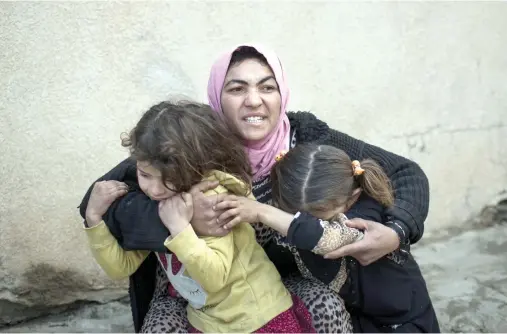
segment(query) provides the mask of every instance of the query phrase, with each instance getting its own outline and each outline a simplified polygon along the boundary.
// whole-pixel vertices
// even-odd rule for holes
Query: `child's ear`
[[[362,191],[362,189],[360,188],[356,188],[353,192],[350,198],[347,203],[347,211],[349,210],[358,199]]]

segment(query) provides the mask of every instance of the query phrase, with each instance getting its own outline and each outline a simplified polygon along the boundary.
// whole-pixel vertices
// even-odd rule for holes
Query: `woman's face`
[[[278,123],[280,117],[281,103],[281,98],[276,80],[270,67],[255,59],[247,59],[240,63],[233,65],[229,70],[225,78],[224,84],[221,95],[221,102],[224,116],[230,127],[238,133],[243,140],[254,143],[260,141],[270,134]]]

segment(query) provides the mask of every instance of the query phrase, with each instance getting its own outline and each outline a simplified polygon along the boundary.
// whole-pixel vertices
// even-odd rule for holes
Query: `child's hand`
[[[173,237],[180,233],[184,229],[187,227],[193,215],[193,203],[192,196],[186,192],[181,194],[177,194],[169,198],[159,202],[159,215],[163,223],[168,229]]]
[[[256,201],[241,196],[229,195],[221,202],[216,205],[216,211],[225,210],[218,218],[220,224],[226,229],[230,229],[241,222],[256,223],[260,221],[259,214],[262,204]]]
[[[108,181],[101,181],[94,184],[88,203],[85,215],[88,226],[92,227],[98,224],[102,221],[102,217],[106,212],[112,203],[118,198],[128,193],[128,187],[125,183],[113,180]]]

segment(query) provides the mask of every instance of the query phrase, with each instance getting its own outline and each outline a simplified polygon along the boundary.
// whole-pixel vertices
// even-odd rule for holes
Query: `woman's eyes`
[[[235,93],[240,92],[244,90],[243,87],[239,86],[237,87],[233,87],[228,90],[228,92],[231,92]]]
[[[262,92],[266,92],[267,93],[272,92],[277,90],[277,87],[272,85],[266,85],[262,86],[258,89]],[[228,92],[234,93],[238,93],[246,91],[246,88],[241,86],[237,86],[239,87],[233,87],[229,89],[228,88]]]
[[[274,86],[269,85],[267,86],[263,86],[261,89],[265,92],[271,92],[276,90],[276,87]]]

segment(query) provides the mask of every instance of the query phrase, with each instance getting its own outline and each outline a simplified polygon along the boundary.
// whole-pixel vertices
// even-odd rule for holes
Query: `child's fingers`
[[[111,194],[111,198],[112,196],[113,200],[118,198],[128,193],[128,189],[122,188],[116,188]]]
[[[107,182],[103,187],[110,190],[110,192],[114,192],[119,189],[126,190],[128,190],[128,185],[122,182],[112,180],[110,181],[105,181]]]
[[[229,222],[225,225],[224,224],[223,228],[228,230],[233,228],[235,226],[241,222],[241,217],[237,216]]]
[[[108,180],[110,181],[105,181],[113,185],[118,186],[127,186],[127,184],[123,182],[115,180]]]
[[[223,200],[224,201],[218,203],[214,206],[214,210],[216,211],[220,211],[225,210],[236,208],[238,207],[239,203],[235,198],[227,198]]]
[[[192,195],[188,193],[183,193],[182,196],[184,203],[185,201],[186,206],[192,206],[193,204]]]
[[[122,182],[114,180],[109,180],[107,181],[103,181],[102,185],[101,183],[101,188],[104,190],[108,190],[111,192],[112,192],[119,188],[122,189],[128,189],[128,185]]]
[[[357,218],[353,218],[353,219],[345,221],[345,224],[349,227],[350,227],[362,230],[367,230],[368,228],[368,221],[363,219]]]
[[[239,215],[239,210],[236,208],[232,209],[230,209],[222,213],[218,218],[218,223],[221,227],[222,226],[231,219]]]

